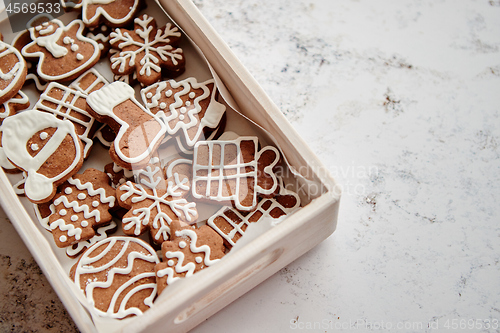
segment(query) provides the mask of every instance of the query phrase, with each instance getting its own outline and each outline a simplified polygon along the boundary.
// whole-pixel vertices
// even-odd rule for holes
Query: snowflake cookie
[[[82,241],[88,240],[95,236],[95,227],[107,224],[113,219],[109,211],[115,206],[115,190],[110,185],[109,177],[103,172],[92,168],[87,170],[82,174],[78,174],[67,180],[64,184],[59,187],[59,191],[53,199],[54,208],[54,212],[49,218],[49,226],[52,232],[55,242],[58,247],[66,247]]]
[[[167,130],[170,135],[182,134],[182,140],[186,143],[188,147],[193,147],[195,143],[201,140],[205,140],[204,130],[209,129],[214,129],[218,126],[225,112],[225,106],[216,101],[217,90],[213,78],[199,84],[195,78],[188,78],[181,81],[170,80],[157,83],[141,90],[141,96],[146,106],[151,112],[160,116],[167,126]]]
[[[55,19],[50,21],[29,29],[32,41],[22,48],[22,54],[27,58],[38,59],[37,70],[38,76],[45,81],[65,81],[74,79],[91,67],[100,59],[100,51],[98,43],[91,39],[83,36],[84,25],[81,20],[73,20],[67,27],[59,20]]]
[[[223,237],[225,246],[230,249],[235,245],[238,240],[242,237],[250,224],[258,222],[265,218],[272,218],[273,222],[284,216],[289,214],[300,207],[300,198],[296,193],[288,190],[284,187],[280,178],[280,190],[279,194],[272,198],[265,198],[260,201],[254,211],[250,212],[241,212],[231,207],[223,207],[215,214],[207,220],[207,225],[213,228],[217,233]]]
[[[139,236],[149,229],[154,242],[160,244],[169,239],[170,231],[170,226],[173,221],[180,221],[191,224],[196,222],[198,215],[195,202],[188,202],[185,198],[189,192],[190,186],[189,178],[184,175],[177,174],[165,180],[163,174],[158,166],[152,168],[148,166],[141,173],[140,178],[141,184],[128,181],[117,189],[117,195],[118,203],[123,207],[129,210],[122,220],[122,224],[125,234],[130,235]]]
[[[237,210],[248,211],[254,210],[257,204],[257,194],[270,196],[274,195],[278,187],[277,178],[273,171],[280,158],[279,150],[269,145],[259,151],[257,137],[240,137],[234,140],[224,141],[219,140],[209,141],[201,141],[196,144],[194,149],[192,194],[194,198],[210,200],[233,205]]]
[[[70,276],[78,287],[83,291],[86,298],[92,307],[91,311],[100,316],[119,319],[141,314],[152,306],[157,293],[157,288],[154,269],[159,259],[154,249],[148,244],[140,239],[133,237],[123,237],[113,236],[100,241],[89,248],[71,269]]]
[[[110,154],[113,161],[119,165],[130,170],[140,168],[147,164],[152,157],[159,146],[166,132],[166,126],[160,119],[142,106],[135,98],[135,92],[133,88],[124,82],[117,81],[107,85],[100,89],[91,93],[87,98],[88,110],[90,114],[100,121],[108,124],[117,135],[112,146],[110,148]]]
[[[214,230],[207,226],[203,226],[198,229],[190,227],[183,227],[177,222],[172,222],[172,240],[162,243],[162,258],[163,262],[157,264],[155,268],[159,294],[168,286],[183,277],[188,277],[201,270],[214,264],[225,255],[225,249],[222,239]]]
[[[182,49],[177,47],[180,41],[181,34],[178,28],[169,23],[163,28],[158,29],[154,18],[147,15],[134,19],[134,30],[117,29],[110,34],[110,44],[113,49],[119,50],[119,52],[112,55],[110,59],[112,72],[117,75],[126,75],[136,71],[138,81],[146,86],[153,84],[161,79],[161,73],[163,68],[172,74],[179,75],[184,71],[185,65],[185,59]]]

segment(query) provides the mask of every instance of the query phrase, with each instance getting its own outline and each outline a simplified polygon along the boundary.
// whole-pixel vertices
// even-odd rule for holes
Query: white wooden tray
[[[81,293],[69,278],[67,270],[62,267],[60,259],[46,238],[41,237],[36,222],[14,192],[11,183],[0,168],[0,202],[23,240],[79,328],[83,332],[184,332],[194,327],[327,238],[336,228],[340,194],[335,182],[283,115],[190,0],[158,0],[159,4],[200,49],[227,91],[223,91],[242,114],[258,123],[265,130],[269,132],[286,157],[290,166],[305,178],[298,186],[302,188],[301,198],[306,205],[278,225],[227,256],[217,264],[167,288],[155,302],[155,306],[140,316],[126,319],[121,321],[92,318],[81,303]]]

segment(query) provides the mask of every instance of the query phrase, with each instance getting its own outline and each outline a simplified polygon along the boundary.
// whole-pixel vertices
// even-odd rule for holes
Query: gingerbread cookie
[[[59,20],[55,19],[50,21],[29,29],[32,41],[22,49],[23,56],[34,59],[38,59],[37,70],[38,76],[45,81],[65,81],[74,79],[93,66],[100,59],[100,50],[98,44],[92,39],[83,36],[84,25],[81,20],[74,20],[67,27]]]
[[[138,238],[130,237],[117,237],[113,236],[100,241],[89,248],[72,268],[70,275],[78,287],[82,290],[93,309],[99,316],[121,319],[127,317],[141,314],[152,306],[157,293],[154,268],[159,261],[157,254],[151,246]]]
[[[21,88],[26,80],[27,70],[26,62],[18,50],[14,47],[0,40],[0,104],[2,104],[14,97]]]
[[[183,221],[191,224],[195,222],[198,216],[195,202],[188,202],[185,198],[189,191],[189,180],[187,176],[177,174],[173,177],[169,178],[165,181],[160,168],[147,168],[143,170],[138,178],[141,182],[140,184],[128,181],[117,189],[117,195],[118,203],[123,207],[129,210],[127,214],[123,217],[122,224],[124,232],[128,235],[132,235],[139,236],[149,229],[154,242],[160,244],[169,239],[170,229],[170,224],[174,221]]]
[[[172,222],[172,240],[162,243],[162,258],[163,262],[157,264],[155,268],[159,295],[166,287],[183,277],[188,277],[201,270],[214,264],[225,255],[225,250],[222,239],[214,230],[207,226],[203,226],[197,230],[190,227],[181,227],[178,222]]]
[[[124,168],[131,169],[140,168],[148,163],[160,144],[166,131],[165,125],[158,117],[147,110],[135,99],[135,92],[133,88],[122,82],[117,81],[105,86],[99,90],[92,93],[87,97],[88,110],[90,114],[100,121],[108,124],[117,135],[116,139],[110,149],[110,154],[113,161]]]
[[[132,170],[129,170],[122,167],[113,162],[105,165],[104,170],[106,174],[107,174],[111,181],[111,186],[115,189],[123,184],[128,181],[134,181],[134,174]]]
[[[235,140],[227,141],[201,141],[196,144],[194,149],[192,194],[194,198],[212,200],[223,203],[231,203],[237,210],[248,211],[255,209],[257,202],[257,194],[272,196],[277,189],[278,184],[276,176],[273,171],[273,167],[277,164],[280,158],[279,151],[270,145],[258,151],[258,137],[241,137]]]
[[[71,88],[77,90],[86,95],[90,94],[94,91],[98,90],[109,83],[95,68],[91,68],[85,72],[81,75],[68,86]]]
[[[230,249],[234,246],[239,239],[243,236],[250,223],[255,223],[265,218],[270,218],[276,221],[281,217],[289,214],[300,207],[300,197],[295,193],[285,189],[280,178],[280,191],[278,195],[273,198],[265,198],[260,201],[254,211],[250,212],[241,212],[231,207],[223,207],[215,214],[207,220],[207,225],[213,228],[217,233],[223,237],[225,246]]]
[[[27,173],[24,189],[26,196],[34,203],[48,202],[55,195],[57,186],[63,183],[80,169],[83,162],[83,146],[75,131],[75,127],[71,121],[58,119],[52,114],[35,110],[28,110],[7,118],[2,123],[2,144],[4,153],[12,164]]]
[[[176,75],[180,75],[183,71],[185,67],[185,61],[182,49],[178,48],[181,35],[178,28],[169,23],[163,28],[157,29],[156,22],[154,18],[147,15],[134,19],[134,30],[117,29],[110,34],[110,44],[112,48],[121,51],[111,56],[111,69],[115,75],[126,75],[136,71],[138,81],[147,86],[153,84],[161,79],[162,68]]]
[[[77,0],[73,1],[65,0],[61,0],[61,4],[65,10],[76,10],[81,9],[82,19],[86,26],[91,27],[97,27],[105,24],[111,27],[123,27],[131,23],[138,12],[144,5],[142,0]]]
[[[85,160],[89,156],[93,143],[92,137],[100,125],[87,111],[87,104],[86,100],[87,96],[83,93],[72,89],[56,82],[51,82],[41,96],[33,108],[37,110],[51,113],[61,119],[66,119],[70,121],[74,124],[76,132],[84,144],[84,156]]]
[[[107,224],[113,219],[109,212],[115,205],[115,190],[110,185],[110,180],[106,173],[91,168],[86,170],[83,174],[76,174],[59,187],[59,193],[56,194],[53,200],[55,211],[49,218],[49,225],[53,235],[55,243],[59,247],[66,247],[82,241],[88,240],[95,236],[95,227]]]
[[[107,55],[110,49],[109,38],[109,34],[111,31],[111,29],[105,25],[100,25],[102,26],[91,28],[90,27],[89,32],[87,32],[86,37],[91,39],[98,43],[100,51],[100,57],[103,58]]]
[[[189,147],[193,147],[196,142],[205,139],[204,135],[204,130],[209,129],[215,129],[219,124],[225,112],[225,106],[216,101],[217,90],[213,78],[199,84],[195,78],[188,78],[181,81],[170,80],[157,83],[141,90],[141,96],[146,106],[151,112],[160,116],[167,126],[167,130],[170,135],[176,135],[180,134]]]

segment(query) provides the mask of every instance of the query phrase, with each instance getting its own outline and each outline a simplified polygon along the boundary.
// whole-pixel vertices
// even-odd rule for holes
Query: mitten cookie
[[[27,66],[25,61],[18,50],[14,47],[0,40],[0,105],[6,102],[16,95],[23,85],[26,79],[27,71]]]
[[[157,29],[156,22],[154,18],[147,15],[134,19],[134,30],[117,29],[110,34],[110,44],[112,48],[120,51],[111,56],[111,69],[115,75],[126,75],[136,71],[138,81],[147,86],[153,84],[161,79],[162,68],[176,75],[180,75],[183,71],[185,67],[185,61],[182,49],[178,48],[181,35],[178,28],[169,23],[163,28]]]
[[[151,246],[138,238],[128,237],[110,237],[98,242],[88,249],[71,269],[70,276],[84,293],[87,299],[96,312],[100,316],[120,319],[135,315],[139,315],[150,308],[157,293],[154,268],[159,261],[157,254]]]
[[[126,26],[131,22],[143,5],[143,0],[77,0],[73,1],[67,0],[61,0],[62,7],[66,10],[76,10],[81,9],[82,19],[86,26],[91,27],[96,27],[105,23],[107,25],[114,27],[122,27]]]
[[[50,21],[29,29],[32,41],[21,50],[24,57],[31,58],[38,58],[37,71],[40,78],[46,81],[65,81],[74,79],[93,66],[99,60],[100,54],[100,50],[98,44],[93,40],[82,35],[85,26],[81,20],[74,20],[67,27],[59,20],[55,19]]]
[[[159,82],[141,90],[141,96],[146,106],[151,112],[160,116],[167,126],[167,130],[170,135],[174,135],[181,134],[182,140],[186,143],[188,147],[193,147],[196,142],[201,140],[205,140],[204,134],[204,130],[209,129],[215,129],[219,124],[225,111],[225,106],[216,101],[217,90],[213,78],[199,84],[195,78],[189,78],[178,82],[173,80]]]
[[[280,158],[279,151],[270,145],[258,151],[258,137],[241,137],[231,141],[201,141],[196,144],[194,149],[192,194],[194,198],[212,200],[227,204],[231,203],[237,210],[248,211],[255,209],[257,202],[257,194],[272,196],[277,189],[278,184],[276,176],[273,171],[273,167],[277,164]]]
[[[132,235],[139,236],[149,229],[154,242],[160,244],[169,239],[170,229],[170,224],[174,221],[181,221],[189,223],[194,223],[198,216],[195,203],[186,201],[185,197],[189,192],[189,181],[187,176],[177,174],[177,176],[167,179],[165,189],[163,177],[159,176],[159,170],[155,169],[147,169],[143,171],[141,176],[142,184],[139,184],[128,181],[117,189],[117,195],[118,203],[123,207],[129,210],[127,214],[123,217],[122,224],[124,232],[128,235]]]
[[[281,217],[289,214],[300,207],[300,197],[295,193],[288,190],[281,184],[279,194],[273,198],[265,198],[260,201],[254,211],[250,212],[242,212],[230,207],[224,207],[207,220],[207,225],[213,228],[217,233],[223,237],[225,246],[230,249],[234,246],[239,239],[243,236],[249,224],[258,222],[264,218],[271,218],[276,220]]]
[[[166,131],[165,125],[158,117],[147,110],[135,99],[135,93],[133,88],[122,82],[114,82],[92,93],[87,97],[88,110],[90,114],[100,121],[108,124],[117,135],[116,139],[110,149],[110,155],[114,162],[123,167],[129,169],[140,168],[147,164],[160,144]]]
[[[24,189],[26,196],[34,203],[48,202],[55,195],[57,186],[61,184],[77,172],[83,163],[83,146],[75,131],[75,127],[71,121],[58,119],[53,115],[48,113],[34,110],[28,110],[7,118],[2,122],[2,144],[5,155],[13,165],[26,172],[26,178]]]
[[[172,240],[162,243],[162,258],[163,262],[157,264],[155,269],[158,287],[158,293],[160,293],[169,285],[181,278],[188,277],[201,270],[214,264],[225,255],[225,249],[223,243],[222,238],[208,226],[203,226],[197,230],[190,227],[183,227],[177,222],[172,222]]]
[[[91,168],[86,170],[83,174],[78,174],[67,180],[60,188],[53,200],[55,211],[49,218],[49,225],[53,235],[55,243],[59,247],[66,247],[82,241],[88,240],[95,236],[95,232],[94,228],[108,223],[113,219],[109,212],[115,205],[115,190],[109,185],[110,180],[106,173]]]

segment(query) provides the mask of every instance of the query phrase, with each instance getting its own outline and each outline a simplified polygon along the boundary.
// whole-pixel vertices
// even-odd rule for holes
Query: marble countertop
[[[288,330],[326,332],[336,330],[423,332],[445,329],[497,331],[500,327],[500,147],[500,0],[457,1],[323,0],[272,1],[254,0],[195,0],[197,5],[341,185],[343,192],[337,230],[332,236],[309,252],[197,327],[192,332],[227,332],[227,327],[238,327],[238,332],[283,332]],[[1,211],[0,247],[1,289],[0,331],[72,332],[75,327],[35,262]]]

